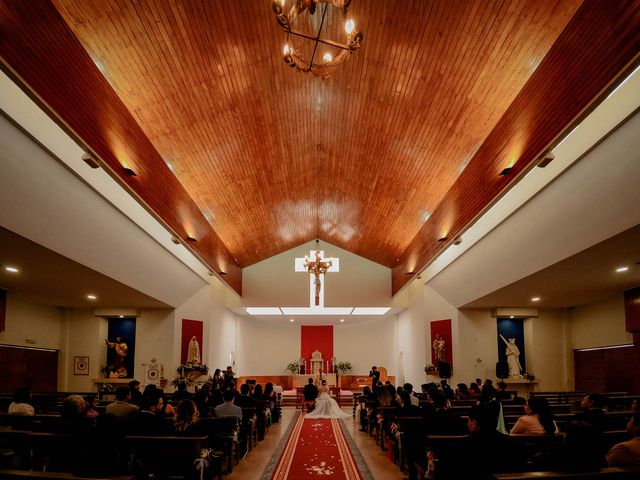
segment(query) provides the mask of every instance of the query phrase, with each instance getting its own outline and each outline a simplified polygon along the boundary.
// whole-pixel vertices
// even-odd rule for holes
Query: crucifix
[[[324,258],[324,251],[318,249],[310,251],[310,255],[303,258],[295,258],[295,272],[305,272],[309,273],[310,283],[310,307],[324,307],[324,281],[325,273],[330,272],[335,272],[339,271],[339,258]]]

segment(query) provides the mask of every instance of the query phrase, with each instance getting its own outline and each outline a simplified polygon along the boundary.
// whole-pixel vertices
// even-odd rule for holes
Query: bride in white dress
[[[319,394],[315,402],[315,409],[310,413],[306,414],[306,418],[349,418],[351,415],[342,411],[338,404],[329,394],[329,389],[326,385],[326,381],[322,380],[322,386],[318,389]]]

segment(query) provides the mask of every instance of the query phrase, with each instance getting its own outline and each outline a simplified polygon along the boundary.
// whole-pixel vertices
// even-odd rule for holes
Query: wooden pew
[[[127,445],[134,453],[134,458],[141,462],[147,472],[159,472],[165,475],[183,475],[194,467],[194,460],[200,456],[201,450],[209,445],[209,439],[207,435],[201,436],[129,436],[125,437]],[[216,464],[216,457],[210,459]]]
[[[238,434],[240,428],[237,417],[215,417],[211,418],[201,419],[208,435],[208,445],[220,451],[225,460],[227,474],[231,474],[233,470],[233,466],[239,463],[239,455]]]
[[[640,467],[610,467],[601,469],[597,472],[556,472],[552,471],[509,473],[493,474],[490,479],[497,480],[514,480],[535,478],[539,478],[549,480],[576,479],[635,479],[640,478]]]

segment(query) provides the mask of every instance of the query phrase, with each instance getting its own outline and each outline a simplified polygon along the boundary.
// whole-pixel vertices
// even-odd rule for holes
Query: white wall
[[[388,375],[396,376],[397,364],[397,316],[392,316],[374,320],[352,324],[347,323],[334,325],[334,355],[337,361],[349,361],[353,366],[352,375],[367,375],[373,365],[386,367]]]
[[[282,325],[268,323],[248,317],[238,317],[237,330],[238,345],[237,358],[237,375],[287,375],[286,366],[290,363],[300,358],[300,344],[301,340],[300,323],[291,323],[285,319]]]
[[[574,349],[606,346],[633,343],[633,336],[625,330],[624,296],[622,292],[609,299],[585,306],[577,307],[570,311],[570,333],[571,337],[570,346]]]
[[[315,249],[315,240],[302,245],[243,269],[243,297],[244,305],[251,306],[309,306],[309,287],[308,274],[294,271],[294,259],[303,257]],[[386,306],[391,304],[391,276],[390,269],[370,261],[325,242],[320,242],[320,248],[324,251],[326,256],[339,258],[340,272],[327,273],[325,287],[325,306]]]
[[[63,314],[62,309],[58,308],[40,305],[27,301],[8,292],[7,297],[5,330],[0,333],[0,343],[4,344],[42,348],[59,349],[62,344],[62,324]]]

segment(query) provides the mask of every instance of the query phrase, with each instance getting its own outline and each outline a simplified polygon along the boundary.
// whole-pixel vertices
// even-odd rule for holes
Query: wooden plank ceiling
[[[119,176],[153,210],[184,238],[188,223],[198,236],[197,252],[211,266],[231,273],[225,280],[239,292],[239,269],[316,237],[392,268],[394,294],[446,245],[436,241],[444,232],[453,238],[517,177],[496,177],[505,162],[514,163],[514,175],[520,172],[637,57],[640,38],[639,1],[606,3],[596,0],[481,1],[404,1],[354,0],[349,13],[365,36],[362,47],[326,81],[293,72],[280,58],[285,36],[274,20],[269,1],[53,0],[56,16],[49,11],[48,2],[3,1],[0,49],[4,66],[92,148],[98,144],[102,158],[115,172],[121,163],[113,144],[118,143],[151,179]],[[329,31],[339,31],[340,23],[329,16]],[[71,92],[90,100],[76,102]]]
[[[57,8],[145,132],[242,267],[247,266],[317,237],[389,267],[401,256],[424,222],[459,175],[460,171],[509,106],[579,6],[580,0],[500,1],[406,1],[354,0],[349,13],[366,36],[362,48],[327,81],[294,73],[283,63],[280,53],[286,37],[274,19],[269,0],[189,1],[55,0]],[[334,16],[328,18],[329,28],[336,29],[340,24]]]

